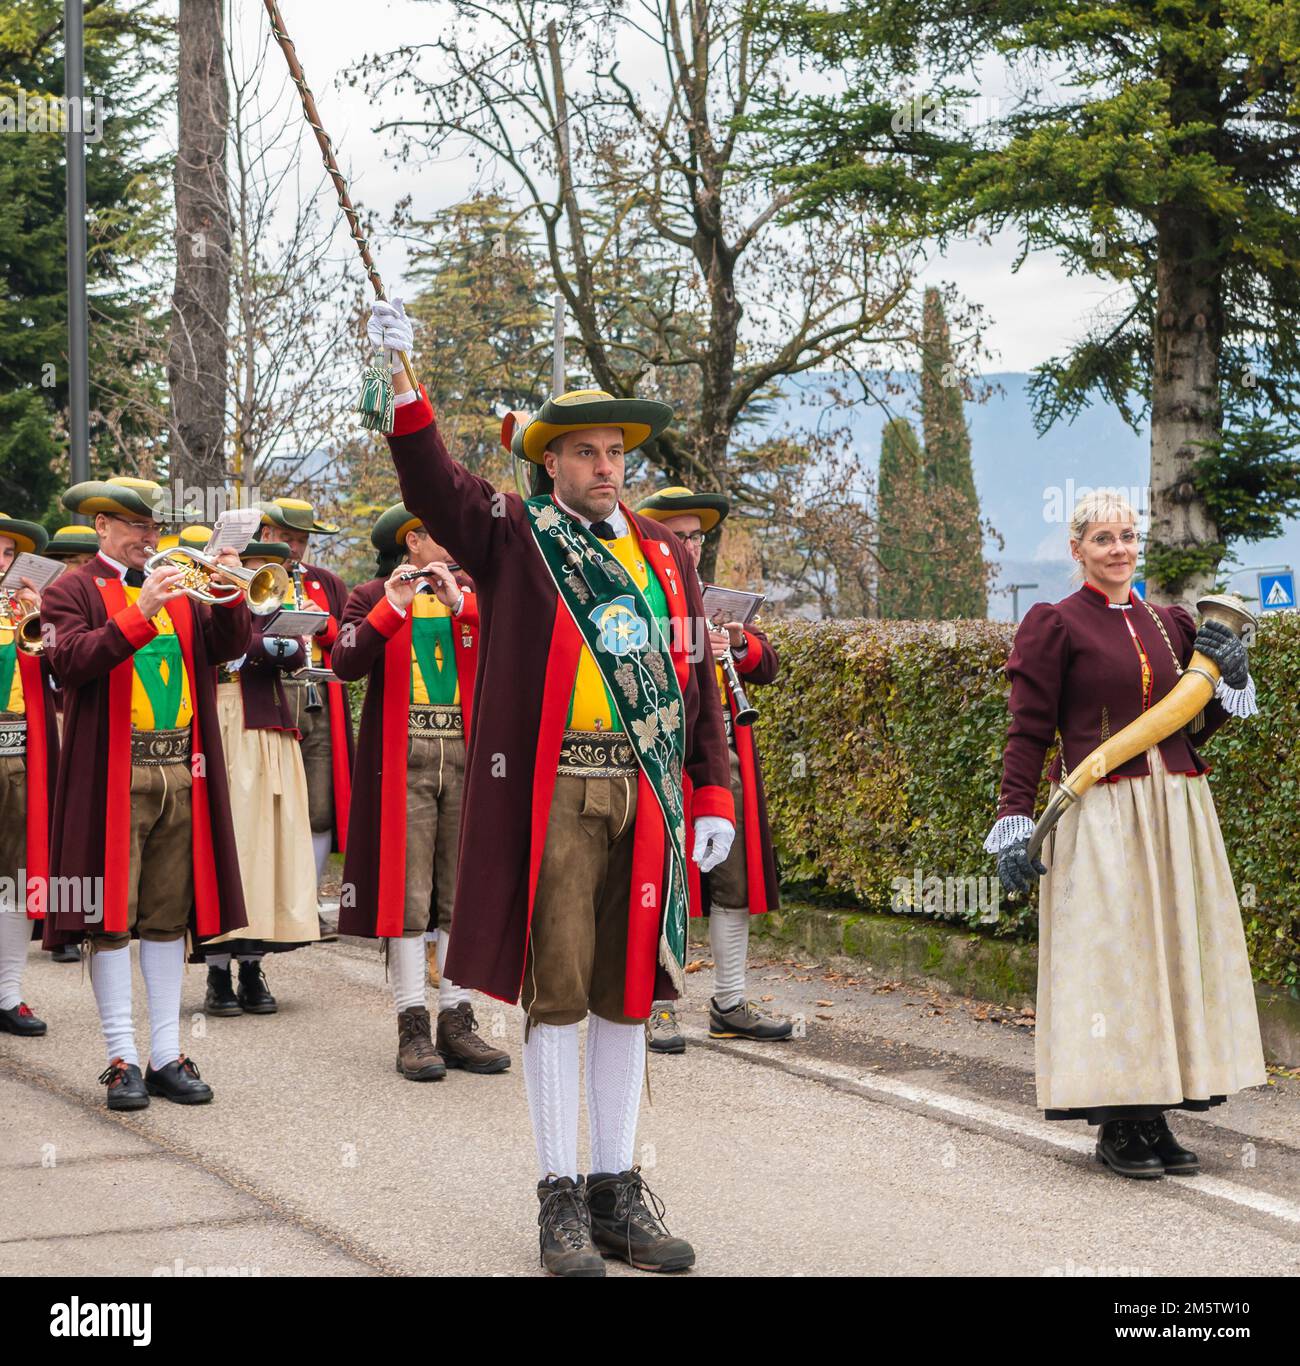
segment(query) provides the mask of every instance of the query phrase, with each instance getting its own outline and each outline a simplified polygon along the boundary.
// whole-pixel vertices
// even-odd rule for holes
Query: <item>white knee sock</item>
[[[313,851],[316,865],[317,882],[319,886],[330,852],[333,841],[332,832],[313,832],[312,837]]]
[[[645,1030],[642,1024],[613,1023],[595,1015],[589,1015],[586,1054],[586,1086],[590,1135],[592,1172],[615,1173],[629,1170],[633,1164],[637,1121],[645,1063]]]
[[[180,1057],[180,1030],[179,1015],[186,940],[183,936],[171,941],[140,941],[140,959],[147,995],[151,1037],[150,1062],[155,1071]]]
[[[21,1003],[21,982],[30,942],[32,922],[28,920],[25,909],[0,904],[0,1009],[10,1010]]]
[[[523,1050],[525,1079],[537,1151],[540,1179],[551,1175],[577,1178],[578,1076],[578,1023],[564,1025],[531,1024]]]
[[[426,1005],[426,981],[427,967],[423,941],[418,937],[406,938],[394,938],[389,941],[388,974],[395,1009],[398,1013]]]
[[[437,942],[439,938],[439,931],[436,929],[424,932],[424,940],[426,943],[433,942]]]
[[[715,967],[715,986],[714,995],[719,1009],[726,1011],[740,1004],[745,999],[745,977],[750,915],[749,910],[722,907],[715,904],[711,908],[709,918],[709,939]]]
[[[237,952],[233,955],[236,962],[240,963],[247,962],[260,963],[265,955],[261,950],[249,953],[245,953]]]
[[[440,980],[438,995],[438,1004],[439,1010],[454,1008],[461,1003],[470,1000],[470,992],[466,989],[459,987],[446,976],[445,964],[450,942],[448,934],[440,934],[437,941],[436,951]]]
[[[227,970],[230,968],[232,955],[228,952],[219,954],[210,954],[206,956],[206,963],[208,967],[220,970]]]
[[[113,950],[95,952],[91,958],[92,985],[105,1038],[108,1062],[120,1056],[126,1063],[139,1065],[132,1024],[132,999],[131,958],[129,945]]]

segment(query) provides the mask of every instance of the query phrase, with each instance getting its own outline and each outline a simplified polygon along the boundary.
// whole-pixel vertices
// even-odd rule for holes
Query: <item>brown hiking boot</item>
[[[399,1046],[395,1069],[408,1079],[418,1081],[436,1080],[445,1076],[446,1067],[431,1038],[431,1020],[426,1007],[414,1007],[398,1014]]]
[[[439,1011],[437,1025],[437,1047],[444,1057],[447,1068],[462,1068],[472,1073],[487,1074],[505,1071],[511,1064],[510,1054],[489,1045],[476,1033],[477,1023],[469,1002],[463,1002],[457,1006]]]

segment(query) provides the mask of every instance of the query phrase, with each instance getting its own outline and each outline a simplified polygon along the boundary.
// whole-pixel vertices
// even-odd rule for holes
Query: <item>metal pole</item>
[[[552,390],[554,397],[566,392],[565,337],[566,306],[564,296],[557,292],[554,296],[554,330],[552,380]]]
[[[77,483],[90,478],[89,442],[86,190],[84,135],[84,45],[82,0],[64,0],[66,131],[66,187],[69,401],[69,446],[71,481]],[[77,516],[76,521],[84,523],[89,519]]]

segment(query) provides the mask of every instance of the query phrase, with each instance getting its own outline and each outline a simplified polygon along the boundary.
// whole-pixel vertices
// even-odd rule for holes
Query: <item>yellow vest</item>
[[[177,648],[165,658],[155,663],[147,645],[134,658],[132,685],[131,723],[136,730],[177,729],[191,725],[193,712],[188,679],[177,640]],[[173,679],[172,668],[179,669],[179,695],[176,701],[174,717],[166,715],[155,717],[151,695],[152,690],[160,705],[171,700]],[[164,607],[151,620],[160,638],[176,639],[175,627]],[[127,603],[135,603],[142,589],[123,585]],[[156,676],[143,677],[142,669],[148,673],[156,669]]]

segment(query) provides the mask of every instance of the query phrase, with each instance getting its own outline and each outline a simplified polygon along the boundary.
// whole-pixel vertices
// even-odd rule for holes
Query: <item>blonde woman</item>
[[[1008,664],[1011,712],[997,820],[985,843],[1007,891],[1027,891],[1041,874],[1036,1070],[1038,1102],[1048,1119],[1081,1119],[1100,1127],[1096,1157],[1118,1175],[1139,1178],[1195,1174],[1198,1157],[1178,1143],[1164,1116],[1169,1109],[1206,1110],[1237,1090],[1266,1082],[1252,983],[1239,908],[1200,749],[1228,717],[1255,714],[1255,692],[1243,643],[1216,622],[1197,628],[1185,608],[1149,605],[1132,590],[1140,540],[1134,509],[1122,497],[1102,490],[1080,498],[1071,518],[1069,545],[1082,586],[1058,604],[1034,604],[1018,629]],[[1060,749],[1049,776],[1053,781],[1172,690],[1195,648],[1213,660],[1223,673],[1214,698],[1190,724],[1114,771],[1065,814],[1043,850],[1043,863],[1026,856],[1045,753],[1060,735]]]

